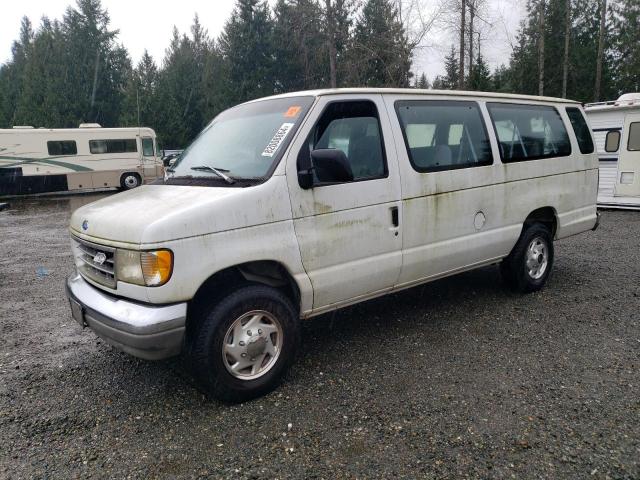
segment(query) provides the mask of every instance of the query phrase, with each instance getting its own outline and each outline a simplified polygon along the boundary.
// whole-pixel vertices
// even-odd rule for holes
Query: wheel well
[[[527,226],[533,223],[541,223],[547,226],[552,233],[552,238],[555,238],[557,227],[557,218],[555,209],[547,206],[535,210],[530,213],[527,217],[524,222],[523,230]]]
[[[294,279],[285,267],[278,262],[265,260],[250,262],[226,268],[210,276],[199,288],[191,302],[189,302],[187,318],[193,318],[191,314],[223,297],[230,292],[244,285],[259,283],[276,288],[286,295],[297,308],[300,304],[300,291]]]

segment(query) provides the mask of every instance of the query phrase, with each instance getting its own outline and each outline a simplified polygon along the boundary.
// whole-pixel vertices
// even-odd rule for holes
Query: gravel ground
[[[496,267],[486,268],[382,298],[305,322],[303,352],[284,385],[269,396],[233,407],[204,399],[177,359],[156,363],[137,360],[110,347],[72,322],[62,283],[73,267],[66,228],[71,210],[97,197],[83,196],[16,201],[0,218],[0,478],[392,478],[640,478],[640,213],[606,211],[599,230],[558,242],[554,275],[544,291],[522,297],[503,290]]]

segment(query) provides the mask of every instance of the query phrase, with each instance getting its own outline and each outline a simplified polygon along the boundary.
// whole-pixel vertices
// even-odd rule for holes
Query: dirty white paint
[[[175,254],[173,278],[162,287],[148,288],[118,282],[115,294],[156,304],[190,300],[205,280],[222,269],[251,261],[268,260],[280,263],[296,281],[301,293],[300,316],[310,316],[396,290],[499,260],[510,252],[530,211],[549,206],[557,214],[557,239],[591,229],[596,223],[597,154],[581,155],[564,107],[574,102],[515,96],[440,93],[420,94],[420,98],[457,98],[478,101],[485,121],[489,119],[484,100],[556,105],[571,139],[572,153],[569,157],[502,164],[491,125],[487,124],[494,160],[494,165],[421,174],[411,168],[393,102],[400,99],[417,98],[413,91],[372,89],[313,92],[318,97],[271,178],[262,184],[246,188],[175,186],[148,186],[96,202],[76,211],[71,218],[71,232],[95,243],[134,249],[169,248]],[[378,107],[388,166],[388,176],[373,180],[301,189],[297,178],[297,155],[327,102],[346,99],[371,100]],[[398,208],[399,227],[392,224],[391,208]],[[85,232],[81,227],[85,219],[90,225]]]

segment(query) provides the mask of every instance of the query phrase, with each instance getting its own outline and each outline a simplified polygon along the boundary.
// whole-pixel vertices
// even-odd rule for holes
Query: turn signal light
[[[145,284],[148,286],[160,286],[165,284],[171,277],[173,264],[173,253],[169,250],[158,250],[154,251],[140,252],[140,262]]]

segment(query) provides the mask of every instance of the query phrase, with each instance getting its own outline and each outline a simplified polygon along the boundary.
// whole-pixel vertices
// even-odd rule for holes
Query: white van
[[[640,209],[640,93],[629,93],[621,96],[615,101],[593,103],[585,105],[585,112],[589,123],[593,131],[597,151],[599,158],[600,175],[599,182],[598,205],[602,207],[624,209]]]
[[[484,93],[397,89],[340,89],[292,93],[249,102],[225,111],[212,121],[166,174],[163,182],[113,196],[78,209],[72,216],[70,229],[78,273],[67,280],[67,290],[74,318],[117,347],[141,358],[158,359],[184,352],[204,390],[227,401],[245,400],[272,390],[292,361],[299,337],[299,320],[477,267],[499,263],[506,282],[518,292],[538,291],[549,277],[554,259],[553,241],[595,228],[598,162],[580,104],[560,99]]]
[[[32,128],[28,126],[0,129],[0,196],[114,188],[130,189],[155,180],[163,175],[163,167],[157,149],[155,132],[150,128],[143,127],[127,128],[101,128],[99,124],[81,124],[79,128],[61,129]]]

